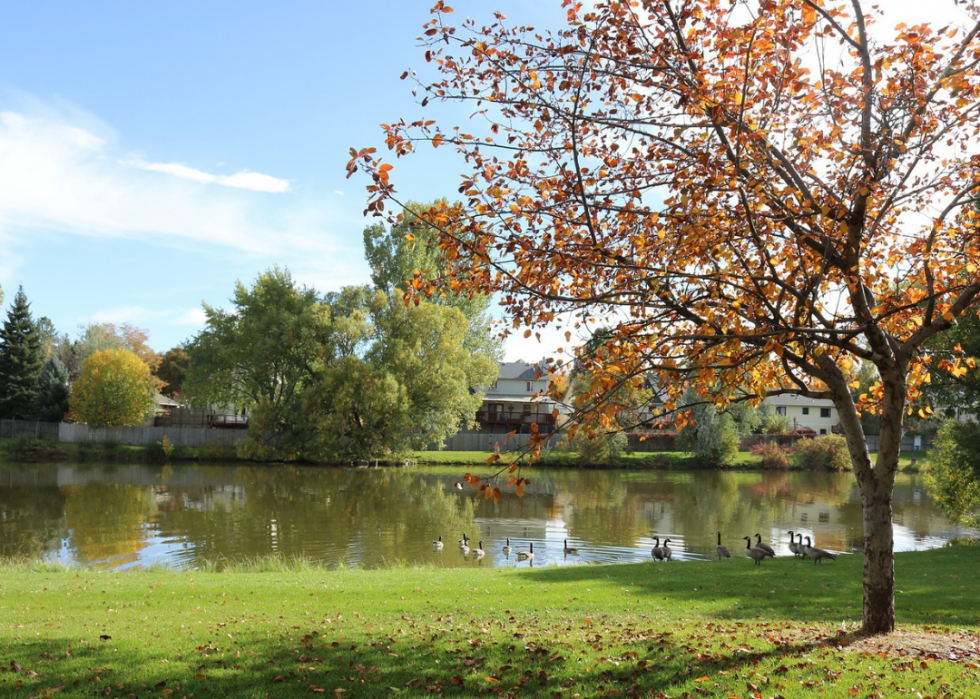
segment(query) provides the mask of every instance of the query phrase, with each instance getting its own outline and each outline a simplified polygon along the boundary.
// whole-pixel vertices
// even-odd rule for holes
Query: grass
[[[163,463],[168,460],[159,444],[142,446],[120,444],[112,442],[86,442],[72,443],[30,439],[0,439],[0,462],[33,462],[130,463]],[[219,461],[228,462],[239,461],[232,447],[211,444],[200,447],[179,446],[169,461],[175,462],[192,461]]]
[[[224,573],[157,570],[123,572],[38,568],[22,562],[0,570],[0,645],[3,649],[0,696],[14,699],[52,695],[60,697],[293,697],[322,693],[338,698],[451,696],[626,697],[803,697],[980,696],[980,672],[975,658],[957,662],[909,647],[906,655],[850,642],[840,629],[851,630],[861,613],[861,557],[844,556],[822,566],[782,557],[757,567],[744,558],[718,562],[491,569],[319,570],[299,560],[265,573],[262,564]],[[947,638],[980,631],[979,547],[956,547],[928,552],[897,554],[897,616],[904,633]]]

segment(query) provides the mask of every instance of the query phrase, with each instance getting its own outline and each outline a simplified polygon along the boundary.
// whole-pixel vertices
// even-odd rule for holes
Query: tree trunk
[[[872,466],[860,418],[843,374],[829,357],[819,363],[830,379],[826,382],[833,393],[861,494],[864,530],[863,611],[863,632],[872,635],[893,632],[895,625],[894,592],[894,568],[892,510],[894,484],[900,452],[905,404],[905,381],[900,371],[881,371],[885,393],[882,405],[879,449],[876,463]]]
[[[875,470],[862,471],[857,474],[861,495],[864,529],[864,572],[863,632],[870,634],[883,634],[892,632],[895,626],[893,533],[892,520],[892,503],[894,478],[880,479],[875,476],[883,456],[880,451]]]

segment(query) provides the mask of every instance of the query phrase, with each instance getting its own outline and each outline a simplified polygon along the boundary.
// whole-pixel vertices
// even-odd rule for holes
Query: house
[[[547,396],[549,382],[548,375],[543,363],[534,364],[523,362],[502,362],[499,366],[499,377],[489,388],[484,396],[483,403],[477,414],[478,433],[490,435],[504,435],[516,430],[518,434],[531,432],[531,425],[536,423],[541,434],[549,434],[556,431],[560,421],[554,415],[555,409],[559,410],[559,417],[567,412],[568,407]]]
[[[825,435],[841,431],[838,412],[831,399],[815,399],[794,394],[768,395],[763,402],[773,408],[775,413],[788,419],[790,430],[803,429],[811,429],[818,435]]]

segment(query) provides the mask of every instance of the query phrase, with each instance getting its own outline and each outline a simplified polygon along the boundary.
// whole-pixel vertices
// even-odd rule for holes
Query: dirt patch
[[[828,645],[832,642],[843,650],[858,652],[882,653],[890,655],[953,661],[969,660],[973,661],[980,660],[980,636],[963,631],[927,631],[915,629],[901,629],[887,635],[866,637],[858,633],[854,633],[822,641]]]

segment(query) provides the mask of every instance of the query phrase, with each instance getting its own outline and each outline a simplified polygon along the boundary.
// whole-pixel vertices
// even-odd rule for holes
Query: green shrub
[[[929,461],[923,468],[927,487],[939,508],[954,521],[973,527],[980,527],[980,424],[948,422],[940,428]]]
[[[800,439],[792,449],[792,462],[796,467],[804,469],[841,471],[839,470],[850,470],[851,462],[845,438],[840,435],[833,434],[818,437],[811,439]]]

